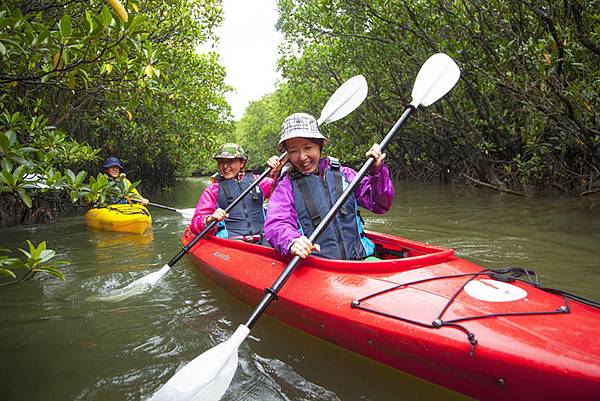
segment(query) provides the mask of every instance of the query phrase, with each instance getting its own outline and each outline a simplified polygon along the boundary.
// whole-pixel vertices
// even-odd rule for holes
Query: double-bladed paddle
[[[366,79],[361,75],[357,75],[347,80],[334,92],[325,105],[317,122],[320,125],[327,124],[338,120],[346,116],[360,105],[366,97],[368,89]],[[212,230],[217,221],[212,221],[197,235],[175,256],[159,270],[143,277],[120,289],[113,290],[108,294],[98,298],[107,301],[120,301],[147,290],[157,283],[171,268],[178,261],[203,237]],[[225,209],[226,213],[230,211],[268,175],[271,173],[272,168],[268,168]],[[286,156],[285,152],[279,159],[281,161]],[[155,203],[150,205],[158,206]]]
[[[245,324],[239,326],[230,339],[201,354],[181,369],[162,387],[152,396],[151,401],[216,401],[220,399],[229,386],[238,365],[238,349],[258,319],[274,299],[301,259],[295,255],[271,287],[265,290],[265,295]],[[380,144],[382,151],[396,135],[406,119],[420,106],[428,106],[444,96],[456,83],[460,76],[460,70],[454,61],[442,52],[432,56],[423,64],[416,78],[412,93],[412,102],[406,107],[405,111]],[[309,239],[314,244],[368,171],[374,162],[372,156],[365,163],[356,176],[317,227]]]

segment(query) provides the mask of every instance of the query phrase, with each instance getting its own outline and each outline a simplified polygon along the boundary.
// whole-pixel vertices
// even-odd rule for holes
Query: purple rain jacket
[[[295,203],[291,180],[287,173],[283,173],[272,194],[268,205],[264,228],[264,237],[280,254],[288,255],[291,245],[295,239],[301,236],[297,214],[295,208]],[[372,212],[382,215],[390,209],[394,195],[394,189],[387,166],[383,163],[375,174],[369,173],[362,179],[354,193],[359,205]],[[350,183],[355,177],[357,172],[351,168],[342,166],[340,170]],[[329,158],[325,157],[319,161],[319,171],[321,172],[330,167]]]

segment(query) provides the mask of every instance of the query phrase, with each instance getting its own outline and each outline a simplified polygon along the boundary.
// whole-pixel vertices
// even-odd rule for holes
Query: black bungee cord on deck
[[[536,272],[520,267],[508,267],[499,269],[484,269],[478,272],[440,276],[422,279],[395,285],[391,287],[355,300],[351,303],[352,308],[360,309],[383,316],[403,321],[424,327],[438,329],[444,327],[452,327],[464,332],[470,344],[470,358],[474,357],[475,349],[478,342],[475,338],[475,334],[459,323],[472,320],[496,317],[541,315],[548,315],[570,313],[569,298],[593,307],[600,309],[600,303],[562,290],[542,286]],[[521,281],[547,292],[562,296],[564,300],[564,305],[560,306],[554,310],[548,311],[522,312],[493,313],[447,320],[441,318],[469,282],[482,275],[504,282]],[[437,317],[430,323],[421,322],[360,305],[365,301],[386,293],[413,285],[436,280],[449,279],[459,277],[469,277],[455,292],[448,300]]]

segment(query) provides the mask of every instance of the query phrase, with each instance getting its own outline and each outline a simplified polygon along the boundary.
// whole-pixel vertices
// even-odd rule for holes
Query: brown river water
[[[64,400],[145,400],[174,374],[176,370],[204,351],[229,338],[239,323],[244,322],[253,308],[233,298],[198,272],[188,258],[183,259],[149,292],[118,302],[103,302],[96,297],[159,269],[180,250],[180,237],[186,223],[179,214],[159,209],[151,209],[154,221],[151,235],[136,235],[97,231],[86,228],[82,214],[60,217],[53,225],[0,228],[0,248],[24,248],[26,238],[37,242],[47,240],[48,247],[57,251],[57,260],[69,261],[70,265],[63,269],[66,281],[39,276],[26,283],[0,288],[0,361],[1,399],[9,401]],[[367,228],[454,249],[457,255],[485,267],[523,266],[538,271],[543,284],[564,289],[594,299],[600,299],[600,200],[574,197],[525,199],[490,191],[420,184],[398,183],[395,203],[391,211],[383,216],[365,215]],[[240,349],[238,370],[224,400],[335,400],[350,401],[460,399],[464,397],[341,349],[263,316]],[[154,202],[182,209],[194,206],[207,180],[187,179],[179,182],[172,193],[153,198]]]

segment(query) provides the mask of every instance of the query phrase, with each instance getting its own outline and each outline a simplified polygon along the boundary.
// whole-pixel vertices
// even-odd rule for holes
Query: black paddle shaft
[[[167,210],[172,211],[178,212],[179,211],[175,208],[158,204],[152,202],[148,202],[148,205],[163,209]]]
[[[353,192],[372,166],[375,161],[371,156],[364,164],[353,180],[320,223],[309,238],[310,242],[314,244],[327,227],[333,220],[339,210]],[[301,259],[299,256],[294,256],[285,269],[270,288],[265,289],[265,294],[245,324],[250,330],[258,319],[274,299],[276,299],[276,295],[283,286]],[[397,134],[407,118],[417,109],[413,106],[409,104],[400,118],[388,133],[380,144],[382,152]]]
[[[171,267],[185,255],[191,248],[213,228],[217,221],[213,220],[194,238],[185,246],[181,249],[179,253],[172,258],[167,264]],[[232,209],[249,193],[268,175],[272,172],[272,168],[269,167],[236,198],[225,210],[226,214]],[[288,152],[284,152],[278,159],[280,162],[284,159]]]

